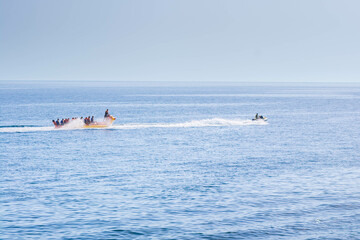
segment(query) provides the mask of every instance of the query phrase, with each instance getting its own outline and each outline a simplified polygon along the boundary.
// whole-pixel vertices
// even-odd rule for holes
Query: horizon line
[[[37,82],[56,83],[60,83],[57,81],[63,81],[62,83],[86,82],[98,83],[102,82],[115,83],[234,83],[238,84],[243,83],[360,83],[360,81],[235,81],[211,80],[207,81],[201,80],[173,80],[175,81],[158,80],[154,81],[154,80],[102,80],[85,80],[87,79],[77,80],[73,79],[73,80],[68,79],[64,80],[63,79],[53,80],[38,79],[16,80],[12,80],[0,79],[0,83],[5,82]]]

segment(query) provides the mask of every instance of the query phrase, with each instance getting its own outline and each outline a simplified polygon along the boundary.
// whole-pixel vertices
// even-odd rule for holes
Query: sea
[[[240,239],[360,239],[360,84],[348,83],[169,83],[76,82],[8,82],[0,82],[0,239]],[[102,129],[84,129],[76,126],[55,130],[52,120],[64,118],[94,116],[98,121],[102,121],[106,108],[116,119],[112,126]],[[256,113],[267,117],[267,121],[252,121]]]

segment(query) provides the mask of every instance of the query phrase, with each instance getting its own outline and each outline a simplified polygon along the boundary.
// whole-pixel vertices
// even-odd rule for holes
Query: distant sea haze
[[[0,239],[237,239],[360,239],[360,151],[360,141],[358,135],[360,131],[360,88],[359,84],[323,83],[202,83],[98,82],[11,82],[1,81],[0,88],[0,200],[2,206]],[[83,129],[77,126],[55,130],[52,119],[91,116],[101,120],[106,109],[117,118],[111,127],[100,129]],[[267,117],[268,121],[252,121],[256,113]]]
[[[124,81],[117,80],[112,81],[108,80],[72,80],[74,81],[66,80],[0,80],[0,88],[41,88],[80,87],[140,87],[209,87],[213,86],[220,87],[229,87],[233,86],[240,87],[262,87],[267,86],[271,87],[280,86],[291,87],[289,86],[300,87],[348,87],[352,86],[356,87],[360,86],[360,82],[348,82],[340,81],[328,82],[320,81],[316,82],[302,81],[292,81],[290,80],[286,82],[282,81],[275,82],[263,81],[248,81],[244,80],[232,81],[192,81],[188,80],[180,81]]]

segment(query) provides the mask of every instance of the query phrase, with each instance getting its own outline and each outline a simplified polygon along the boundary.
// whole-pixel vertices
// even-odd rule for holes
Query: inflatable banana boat
[[[116,118],[110,115],[109,117],[104,118],[104,121],[102,122],[93,122],[89,124],[86,124],[82,127],[85,128],[105,128],[111,126],[112,124],[116,119]]]
[[[112,124],[116,119],[116,118],[110,115],[109,116],[104,118],[102,122],[94,121],[91,122],[89,118],[85,119],[77,119],[79,118],[71,119],[65,119],[65,121],[61,124],[60,125],[59,120],[57,121],[52,120],[54,125],[56,129],[63,128],[75,129],[82,128],[105,128],[111,126]]]

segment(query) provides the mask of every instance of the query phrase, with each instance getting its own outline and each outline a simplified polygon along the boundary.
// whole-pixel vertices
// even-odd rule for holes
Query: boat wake
[[[268,123],[264,122],[255,122],[251,120],[230,119],[214,118],[213,119],[209,119],[195,120],[190,121],[181,123],[167,123],[139,124],[133,123],[135,124],[114,125],[109,127],[111,129],[129,129],[150,128],[179,128],[202,127],[211,127],[230,126],[234,126],[257,125],[265,125]]]
[[[194,120],[181,123],[131,123],[119,125],[115,124],[106,128],[102,128],[102,130],[107,129],[132,129],[155,128],[180,128],[203,127],[239,126],[256,125],[267,125],[268,123],[264,121],[258,121],[235,119],[231,119],[214,118],[210,119]],[[83,128],[83,124],[71,124],[71,125],[57,129],[53,127],[39,127],[22,125],[20,126],[12,125],[14,126],[0,126],[0,133],[30,132],[53,131],[61,131],[81,129],[86,130]]]

